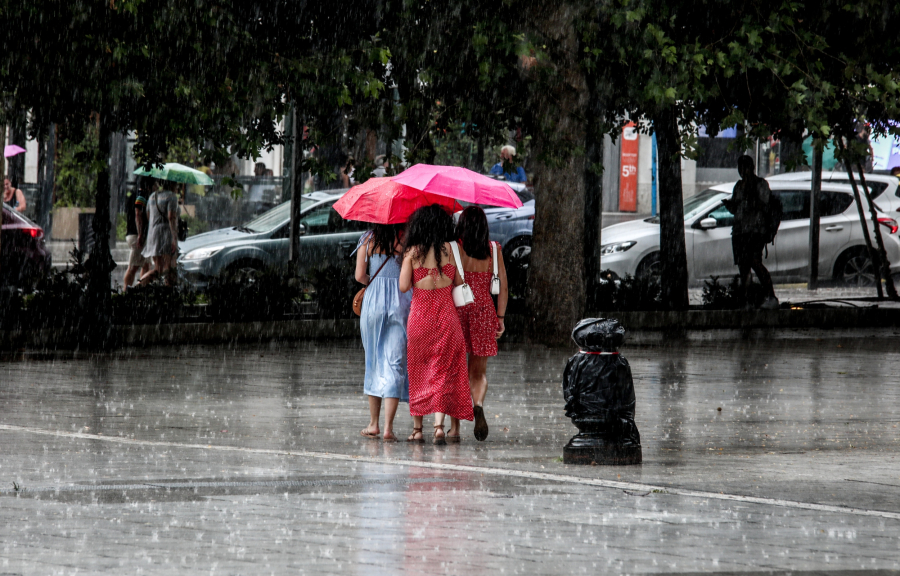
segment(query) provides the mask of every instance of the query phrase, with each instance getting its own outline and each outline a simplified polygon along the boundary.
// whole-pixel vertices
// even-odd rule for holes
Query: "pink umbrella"
[[[433,204],[439,204],[451,213],[463,209],[456,201],[448,197],[427,193],[393,181],[388,178],[371,178],[364,183],[353,187],[332,206],[345,219],[380,224],[397,224],[407,222],[412,213],[419,208]]]
[[[8,158],[22,153],[26,152],[26,150],[19,146],[13,144],[11,145],[6,145],[4,149],[4,157]]]
[[[522,203],[518,196],[508,184],[460,167],[417,164],[391,179],[392,180],[423,191],[475,204],[479,204],[517,208],[521,207]]]

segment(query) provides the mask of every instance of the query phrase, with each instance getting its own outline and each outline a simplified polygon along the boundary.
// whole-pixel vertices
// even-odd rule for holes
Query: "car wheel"
[[[262,263],[255,261],[241,261],[230,266],[226,269],[225,278],[228,281],[242,283],[252,283],[258,280],[262,273],[263,267]]]
[[[875,285],[875,272],[873,263],[866,248],[858,248],[847,251],[839,258],[834,270],[834,277],[837,282],[846,287],[870,287]]]
[[[653,252],[642,259],[636,268],[635,277],[642,280],[653,278],[659,278],[661,272],[660,259],[660,252]]]
[[[523,296],[527,283],[527,274],[530,263],[531,245],[531,237],[519,237],[508,242],[504,252],[504,260],[510,292],[518,296]]]

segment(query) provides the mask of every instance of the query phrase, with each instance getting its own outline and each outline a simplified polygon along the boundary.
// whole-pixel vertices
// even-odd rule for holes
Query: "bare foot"
[[[391,430],[386,430],[383,436],[383,441],[388,442],[393,442],[397,441],[397,438]]]

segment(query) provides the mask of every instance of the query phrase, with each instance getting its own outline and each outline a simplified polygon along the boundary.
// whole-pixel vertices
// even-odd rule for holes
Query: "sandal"
[[[395,442],[398,440],[396,436],[392,433],[388,434],[390,435],[386,434],[383,437],[383,441],[386,442]]]
[[[376,439],[379,437],[379,433],[368,432],[368,427],[360,431],[360,435],[367,438],[372,439]]]
[[[422,432],[423,428],[417,428],[413,427],[413,433],[407,438],[407,442],[416,443],[424,443],[424,437],[422,437]],[[415,438],[418,434],[419,438]]]
[[[461,435],[459,434],[455,434],[455,435],[447,433],[445,437],[447,443],[460,443],[461,441]]]
[[[446,440],[446,436],[443,431],[444,425],[442,424],[440,425],[434,425],[434,430],[435,428],[433,439],[433,445],[446,445],[447,441]],[[438,430],[440,430],[442,434],[439,437],[437,434]]]

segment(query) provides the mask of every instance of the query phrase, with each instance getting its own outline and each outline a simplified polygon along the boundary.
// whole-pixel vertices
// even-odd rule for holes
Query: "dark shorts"
[[[763,235],[755,233],[746,233],[732,235],[732,242],[734,262],[736,266],[750,266],[754,260],[758,259],[762,262],[762,254],[766,244],[766,241]]]

